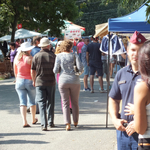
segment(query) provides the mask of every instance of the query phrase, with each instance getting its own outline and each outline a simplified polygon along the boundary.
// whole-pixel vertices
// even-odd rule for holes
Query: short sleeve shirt
[[[100,44],[98,43],[92,42],[88,45],[87,50],[88,53],[89,51],[89,63],[94,65],[95,66],[99,67],[100,66],[102,65],[101,56],[101,51],[99,50]]]
[[[77,44],[78,50],[79,48],[79,53],[81,53],[81,50],[84,44],[84,42],[80,42]]]
[[[31,53],[30,53],[32,57],[41,50],[41,48],[36,46],[31,50]]]
[[[57,57],[53,53],[46,49],[47,50],[42,50],[33,57],[31,69],[36,71],[37,75],[36,76],[35,86],[37,87],[38,86],[51,86],[55,85],[55,74],[53,72],[54,65],[55,61],[55,57]]]
[[[109,98],[110,97],[115,100],[122,100],[122,107],[121,118],[127,120],[129,122],[133,120],[133,115],[127,116],[125,116],[125,111],[124,113],[125,107],[128,103],[132,103],[133,105],[134,99],[134,88],[137,82],[139,82],[141,79],[141,74],[140,76],[139,72],[135,73],[132,71],[132,68],[130,64],[129,66],[125,67],[118,71],[115,77],[115,79],[112,86],[111,90],[109,94]]]

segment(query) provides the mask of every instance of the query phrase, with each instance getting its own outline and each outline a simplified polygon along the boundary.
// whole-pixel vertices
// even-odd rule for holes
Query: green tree
[[[18,23],[22,23],[23,28],[25,28],[31,30],[43,31],[49,28],[51,32],[51,35],[59,35],[60,33],[60,29],[64,24],[63,20],[66,19],[73,21],[78,17],[78,8],[75,3],[75,0],[60,0],[62,1],[56,0],[32,0],[34,1],[28,0],[1,0],[0,5],[0,16],[1,14],[0,21],[1,21],[0,26],[0,32],[3,33],[8,33],[8,29],[11,28],[12,30],[12,34],[11,41],[14,41],[14,37],[17,24]]]
[[[76,23],[80,25],[85,27],[86,29],[85,35],[93,35],[95,32],[95,25],[107,22],[108,20],[108,18],[115,18],[122,15],[126,14],[126,11],[123,9],[118,9],[118,3],[114,1],[109,1],[109,2],[102,0],[89,0],[85,2],[77,2],[77,4],[79,7],[79,11],[80,17],[76,20],[75,24]]]

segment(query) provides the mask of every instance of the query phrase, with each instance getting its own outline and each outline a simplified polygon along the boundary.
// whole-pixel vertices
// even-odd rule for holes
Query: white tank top
[[[147,122],[148,126],[147,124],[147,129],[145,133],[143,135],[139,134],[139,138],[141,139],[142,138],[150,138],[150,103],[146,106],[147,118]]]

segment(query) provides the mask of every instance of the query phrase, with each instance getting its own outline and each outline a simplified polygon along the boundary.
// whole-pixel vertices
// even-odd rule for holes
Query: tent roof
[[[32,31],[21,28],[21,29],[16,30],[15,35],[15,39],[19,39],[28,38],[36,36],[42,36],[42,34],[37,32]],[[0,41],[10,41],[11,39],[11,35],[6,35],[2,37],[1,36]]]
[[[95,28],[95,33],[94,37],[98,37],[99,35],[102,39],[102,37],[108,34],[108,23],[104,23],[102,24],[96,25]]]
[[[137,30],[138,31],[142,33],[149,33],[150,31],[150,24],[147,23],[146,18],[146,11],[147,7],[144,3],[140,8],[133,12],[125,16],[121,17],[108,19],[108,30],[111,32],[126,32],[130,33],[130,32],[132,33]]]

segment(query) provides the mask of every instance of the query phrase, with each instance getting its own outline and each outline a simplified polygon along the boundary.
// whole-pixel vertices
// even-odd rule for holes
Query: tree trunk
[[[17,24],[18,18],[18,14],[15,14],[13,23],[12,24],[12,29],[11,42],[14,42],[15,34]]]

